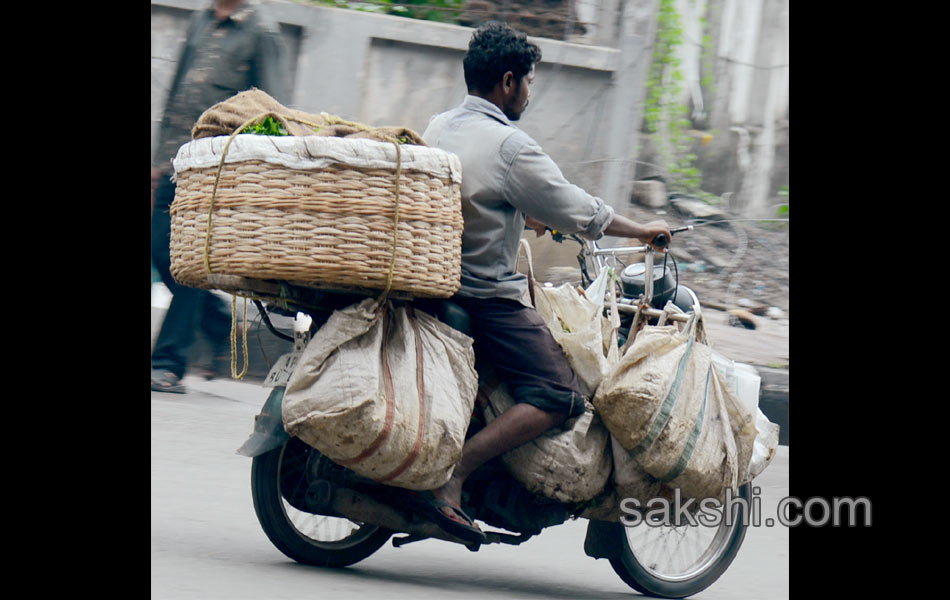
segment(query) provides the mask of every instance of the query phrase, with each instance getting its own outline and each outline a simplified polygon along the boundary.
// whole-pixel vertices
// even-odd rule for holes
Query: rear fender
[[[261,411],[255,418],[254,430],[248,440],[237,450],[238,454],[249,457],[258,456],[278,447],[290,437],[284,429],[282,419],[282,402],[285,386],[273,387]]]
[[[622,542],[623,532],[623,527],[622,523],[596,520],[590,520],[584,544],[584,553],[593,558],[604,558],[608,559],[620,556],[623,550]]]

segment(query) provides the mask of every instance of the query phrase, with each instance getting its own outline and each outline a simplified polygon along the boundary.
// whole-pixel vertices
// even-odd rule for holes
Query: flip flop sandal
[[[436,524],[446,532],[467,542],[478,543],[484,543],[487,539],[484,533],[480,530],[472,519],[458,506],[432,496],[431,492],[426,494],[415,493],[411,494],[413,506],[419,514]],[[456,518],[447,515],[441,510],[446,507],[453,511]]]
[[[185,393],[185,387],[180,382],[179,378],[171,372],[152,370],[151,377],[151,390],[155,391],[171,393]]]

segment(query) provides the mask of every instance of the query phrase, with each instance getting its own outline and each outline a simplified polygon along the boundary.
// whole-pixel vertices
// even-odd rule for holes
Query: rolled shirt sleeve
[[[523,135],[511,135],[502,146],[502,154],[511,156],[510,165],[504,181],[504,194],[507,201],[527,215],[560,232],[577,234],[584,238],[592,240],[599,239],[613,218],[614,210],[601,199],[591,195],[579,187],[568,182],[555,162],[529,136]]]

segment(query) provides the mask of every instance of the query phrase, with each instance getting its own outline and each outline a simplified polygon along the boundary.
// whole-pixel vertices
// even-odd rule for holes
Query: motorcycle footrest
[[[411,534],[401,537],[392,537],[392,545],[397,548],[407,544],[428,539],[428,537]]]
[[[512,545],[520,545],[534,536],[531,534],[523,534],[515,535],[492,531],[485,532],[487,543],[500,543]]]

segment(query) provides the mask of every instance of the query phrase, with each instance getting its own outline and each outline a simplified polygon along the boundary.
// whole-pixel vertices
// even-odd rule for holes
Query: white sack
[[[734,489],[748,480],[748,471],[756,432],[753,417],[745,413],[736,397],[724,382],[719,370],[712,367],[712,350],[707,344],[700,310],[696,305],[694,315],[686,325],[647,326],[638,332],[617,366],[601,383],[593,403],[611,434],[646,472],[672,488],[680,488],[683,498],[722,498],[727,488]]]
[[[579,415],[568,419],[561,425],[546,432],[534,440],[505,453],[500,457],[503,464],[512,476],[529,491],[560,502],[573,503],[591,499],[605,488],[613,467],[608,446],[609,434],[589,402],[585,402],[587,410]],[[478,394],[483,394],[487,405],[484,411],[485,420],[488,424],[515,404],[506,385],[488,374]]]
[[[614,461],[614,468],[611,481],[619,499],[634,498],[644,507],[650,499],[662,496],[662,485],[656,478],[647,473],[633,457],[611,435],[611,448]]]
[[[604,296],[609,282],[608,271],[604,270],[583,294],[571,284],[563,284],[559,286],[545,286],[534,284],[536,309],[567,357],[585,394],[592,397],[601,381],[618,359],[615,336],[610,335],[616,328],[604,314]]]
[[[334,461],[364,476],[389,485],[418,490],[436,489],[448,481],[461,452],[473,410],[477,386],[472,339],[425,313],[387,304],[379,308],[372,298],[335,312],[307,345],[285,390],[282,413],[285,429]]]

